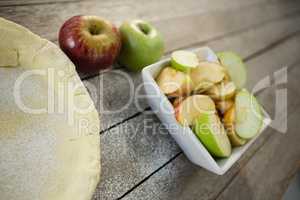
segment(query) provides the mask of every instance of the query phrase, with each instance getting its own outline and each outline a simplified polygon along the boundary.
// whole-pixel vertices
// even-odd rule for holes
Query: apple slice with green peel
[[[216,111],[215,105],[213,101],[209,96],[203,95],[193,95],[184,99],[180,104],[175,107],[175,116],[177,120],[181,125],[186,126],[192,125],[193,120],[203,113],[214,114]]]
[[[240,137],[236,134],[235,127],[235,106],[232,106],[224,115],[223,121],[225,128],[227,132],[227,134],[232,145],[232,146],[236,147],[237,146],[241,146],[243,145],[248,141]]]
[[[192,90],[192,82],[190,77],[186,74],[180,71],[176,70],[171,67],[165,67],[160,73],[158,76],[156,80],[158,85],[163,93],[168,95],[172,94],[172,96],[180,96],[185,94],[189,94]]]
[[[239,92],[238,92],[235,98],[235,116],[236,114],[235,127],[236,133],[242,138],[246,139],[250,139],[257,135],[258,134],[263,122],[263,117],[261,112],[261,108],[255,97],[251,94],[245,89],[243,89]]]
[[[231,152],[231,145],[228,137],[224,128],[224,127],[220,121],[219,117],[215,114],[203,114],[198,117],[197,117],[193,123],[193,130],[202,143],[206,148],[213,156],[222,157],[226,157],[230,156]]]
[[[236,87],[234,83],[233,82],[229,82],[225,83],[226,82],[222,82],[219,84],[215,85],[208,90],[207,93],[209,96],[215,100],[224,100],[232,98],[234,96],[236,89]]]
[[[220,112],[221,114],[225,114],[227,110],[229,110],[234,104],[233,100],[229,99],[227,100],[217,101],[216,103],[216,107]]]
[[[236,54],[232,52],[219,52],[221,53],[217,53],[217,55],[222,65],[226,68],[231,79],[234,82],[238,89],[242,89],[244,86],[246,82],[247,78],[247,74],[246,67],[241,57]]]
[[[207,89],[214,85],[214,84],[222,81],[225,75],[225,73],[224,68],[220,65],[216,63],[210,62],[201,62],[198,67],[192,69],[190,73],[190,76],[194,84],[194,90],[197,91],[201,90],[202,93],[205,90],[203,89]]]
[[[180,51],[174,51],[171,56],[171,66],[179,71],[188,72],[193,68],[197,67],[199,63],[197,55],[195,53],[188,51],[178,50]]]

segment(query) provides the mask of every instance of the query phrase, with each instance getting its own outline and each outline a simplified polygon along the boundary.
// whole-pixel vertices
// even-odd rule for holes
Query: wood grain
[[[21,0],[1,0],[0,3],[0,7],[4,7],[21,6],[30,6],[34,5],[49,4],[61,4],[75,2],[82,1],[80,0],[25,0],[27,1]]]
[[[145,130],[145,125],[142,124],[146,121],[150,121],[153,127],[158,127],[161,125],[153,114],[148,111],[144,114],[125,123],[127,127],[140,127],[137,135],[133,138],[124,137],[126,132],[123,127],[118,126],[112,129],[114,133],[113,136],[108,136],[111,131],[108,132],[101,135],[101,137],[111,137],[111,140],[106,140],[105,144],[108,149],[111,145],[113,147],[105,152],[114,152],[113,155],[122,155],[122,159],[124,162],[118,165],[119,167],[112,170],[110,166],[116,161],[118,157],[114,160],[105,154],[102,155],[102,167],[109,169],[103,178],[95,195],[95,199],[114,199],[119,197],[136,184],[137,184],[145,178],[155,170],[156,170],[180,151],[174,141],[169,137],[165,137],[165,131],[161,131],[154,129],[156,131],[150,133],[155,134],[151,137],[155,138],[161,134],[164,136],[159,139],[159,143],[156,147],[149,139],[148,143],[144,143],[143,148],[140,147],[140,142],[131,143],[133,141],[142,140],[145,135],[149,138],[149,131]],[[236,51],[245,47],[240,40],[249,39],[251,35],[255,36],[257,46],[247,53],[249,55],[264,47],[263,44],[268,44],[262,41],[268,40],[268,33],[264,30],[270,30],[270,26],[264,26],[254,32],[250,31],[240,35],[232,36],[231,41],[231,49]],[[279,49],[276,48],[275,52],[279,52],[288,45],[291,51],[297,52],[299,48],[297,44],[299,38],[289,40],[286,44],[281,44]],[[247,65],[251,66],[250,71],[256,71],[261,67],[261,63],[265,63],[264,59],[269,59],[273,53],[268,53],[269,57],[257,59],[256,63],[250,65],[251,59]],[[120,146],[125,145],[127,148],[116,148],[114,138],[119,138],[123,135],[122,140],[117,142]],[[265,66],[269,71],[270,73],[273,72],[273,65]],[[153,185],[145,185],[145,193],[149,188],[153,187]],[[134,158],[136,163],[130,161],[130,167],[126,161]],[[164,174],[164,179],[172,178],[169,180],[176,177],[169,177],[168,174]],[[221,45],[227,38],[219,41],[219,45]],[[190,170],[191,164],[186,166],[186,170]],[[278,27],[278,23],[274,23],[273,28]],[[211,174],[201,169],[205,175]],[[134,190],[133,194],[141,192],[138,190]],[[144,153],[141,155],[137,154],[140,150]],[[168,151],[172,146],[172,152]],[[145,163],[143,162],[147,159],[149,162]],[[159,194],[164,196],[163,191]],[[149,166],[146,169],[142,166]],[[150,178],[146,183],[151,182]],[[214,185],[213,180],[210,185]],[[270,44],[275,41],[269,41]],[[120,185],[123,187],[114,187]],[[281,34],[276,37],[280,38]],[[147,194],[141,193],[142,196]],[[272,34],[276,34],[275,30]],[[136,168],[132,168],[133,164]],[[240,39],[234,39],[234,37],[238,38]],[[124,151],[128,153],[123,154]],[[286,58],[290,58],[287,55]],[[132,129],[130,132],[134,132]],[[166,193],[167,196],[170,193]],[[153,196],[149,196],[151,199]],[[268,100],[272,97],[271,95]],[[155,181],[154,185],[157,184]],[[281,61],[286,61],[285,59]],[[132,144],[128,146],[127,144]]]
[[[97,5],[97,0],[25,0],[27,1],[21,0],[1,0],[0,3],[0,7],[25,6],[39,5],[48,4],[57,4],[57,5],[65,3],[84,3],[88,1],[92,2]],[[154,1],[150,4],[149,5],[148,3],[149,7],[154,7],[156,8],[163,7],[167,4],[164,4],[167,3],[168,7],[176,12],[178,8],[178,5],[171,4],[169,4],[173,2],[169,0],[165,0],[164,2],[159,2],[163,5],[162,6],[158,5],[158,1]],[[212,6],[215,4],[208,5],[206,0],[202,0],[201,5],[207,7]],[[134,3],[138,5],[138,3],[133,0],[123,0],[124,3],[129,2]],[[146,5],[143,3],[147,3],[147,1],[141,0],[138,2],[142,5]],[[233,1],[233,3],[237,4],[238,6],[241,1]],[[199,2],[191,1],[189,2],[194,3],[196,4],[194,5],[199,5]],[[115,0],[113,1],[109,1],[113,6],[113,3],[117,1]]]
[[[222,11],[230,8],[231,6],[224,0],[208,4],[208,0],[202,0],[198,1],[188,0],[183,2],[179,2],[175,5],[172,0],[164,1],[140,1],[140,3],[130,0],[115,0],[113,1],[81,1],[72,3],[60,4],[48,4],[24,6],[0,7],[0,16],[2,16],[25,26],[41,36],[53,41],[57,40],[57,33],[63,22],[72,16],[81,14],[102,16],[118,25],[125,20],[140,18],[148,20],[154,23],[163,20],[170,20],[174,18],[180,18],[183,16],[195,15],[197,13],[201,13],[206,14],[213,10],[218,10]],[[238,8],[242,6],[257,4],[258,0],[251,2],[244,0],[240,2],[238,0],[234,0],[235,3],[234,8]],[[161,32],[165,35],[165,31],[169,30],[164,28]],[[168,37],[165,38],[167,41]]]

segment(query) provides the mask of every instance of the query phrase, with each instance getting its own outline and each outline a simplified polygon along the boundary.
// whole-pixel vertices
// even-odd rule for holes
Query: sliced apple
[[[216,103],[216,107],[219,111],[221,114],[225,114],[225,112],[231,108],[234,104],[233,100],[230,99],[228,100],[217,101]]]
[[[232,145],[233,146],[241,146],[245,144],[248,141],[240,137],[236,134],[235,127],[235,106],[232,106],[224,115],[223,121],[225,128],[227,132],[227,134]]]
[[[186,95],[190,93],[192,90],[192,81],[189,75],[174,69],[171,67],[165,67],[160,73],[157,78],[156,80],[158,85],[163,93],[169,95],[174,96],[178,96],[186,94]]]
[[[186,75],[186,79],[185,80],[179,89],[172,93],[168,94],[168,96],[177,97],[186,96],[190,94],[193,90],[194,86],[192,81],[189,75]]]
[[[217,83],[222,81],[225,75],[225,74],[224,70],[222,66],[216,63],[212,62],[201,62],[198,67],[192,69],[190,75],[191,78],[194,84],[194,90],[197,91],[210,88],[213,84]]]
[[[178,106],[186,97],[180,96],[176,98],[175,99],[172,104],[173,104],[173,106],[174,108]]]
[[[217,54],[221,64],[226,68],[231,79],[239,89],[242,89],[244,86],[246,82],[247,78],[247,74],[245,65],[243,61],[240,56],[239,57],[236,53],[230,52],[221,52]]]
[[[255,97],[251,94],[245,89],[244,89],[237,93],[237,94],[235,98],[235,113],[236,117],[235,124],[235,128],[236,132],[241,138],[248,139],[252,138],[258,134],[262,125],[263,121],[263,117],[261,112],[261,108]]]
[[[175,109],[175,116],[177,120],[181,125],[186,126],[192,125],[193,120],[203,113],[207,113],[211,114],[216,112],[216,110],[215,105],[213,101],[209,96],[203,95],[193,95],[184,99]]]
[[[210,88],[207,92],[208,95],[215,100],[224,100],[229,99],[234,96],[236,89],[236,87],[234,83],[232,82],[222,82],[218,84],[217,84]]]
[[[197,67],[199,63],[197,55],[195,53],[188,51],[180,50],[178,51],[174,51],[171,56],[171,66],[177,70],[185,72],[188,72],[193,68]]]
[[[203,114],[196,118],[194,122],[193,127],[194,132],[206,148],[213,156],[222,157],[226,157],[230,156],[231,152],[231,145],[228,137],[226,134],[224,127],[220,121],[219,117],[215,114],[209,114],[205,113],[207,114]]]
[[[220,65],[214,62],[200,62],[197,68],[192,69],[191,74],[192,80],[196,83],[204,81],[208,81],[210,82],[217,83],[221,81],[224,77],[225,73],[224,68]]]
[[[224,83],[229,82],[231,81],[231,78],[230,77],[227,69],[223,67],[225,75],[224,74],[223,82],[226,82]]]
[[[212,82],[206,81],[204,81],[199,83],[196,85],[195,83],[193,89],[194,93],[199,94],[203,93],[210,89],[210,88],[214,86],[214,83]]]

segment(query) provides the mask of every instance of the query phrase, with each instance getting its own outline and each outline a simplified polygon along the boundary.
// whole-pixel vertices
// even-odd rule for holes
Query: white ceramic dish
[[[221,159],[216,159],[210,155],[210,154],[198,139],[193,132],[189,127],[184,127],[179,124],[175,118],[174,109],[172,105],[168,99],[160,90],[158,86],[155,81],[155,79],[158,74],[164,66],[170,62],[170,58],[166,58],[143,69],[142,73],[144,85],[145,90],[149,104],[160,120],[165,125],[169,132],[184,152],[191,162],[219,175],[223,175],[241,156],[259,136],[259,134],[242,147],[233,148],[232,154],[229,158]],[[217,57],[211,49],[207,47],[203,47],[195,49],[190,50],[196,52],[198,56],[202,57],[201,59],[209,61],[217,61]],[[260,133],[269,125],[271,121],[266,112],[263,111],[264,115],[264,122],[262,127]]]

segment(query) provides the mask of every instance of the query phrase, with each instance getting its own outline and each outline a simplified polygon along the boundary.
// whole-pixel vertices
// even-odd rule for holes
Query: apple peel
[[[171,66],[177,70],[185,72],[189,72],[192,68],[196,68],[197,67],[199,63],[197,55],[195,53],[188,51],[183,51],[179,50],[181,51],[174,51],[171,56]]]
[[[197,118],[194,122],[193,129],[196,135],[209,152],[214,156],[219,157],[226,157],[230,156],[231,152],[231,145],[228,137],[225,131],[224,127],[220,121],[219,117],[215,114],[203,114]]]

